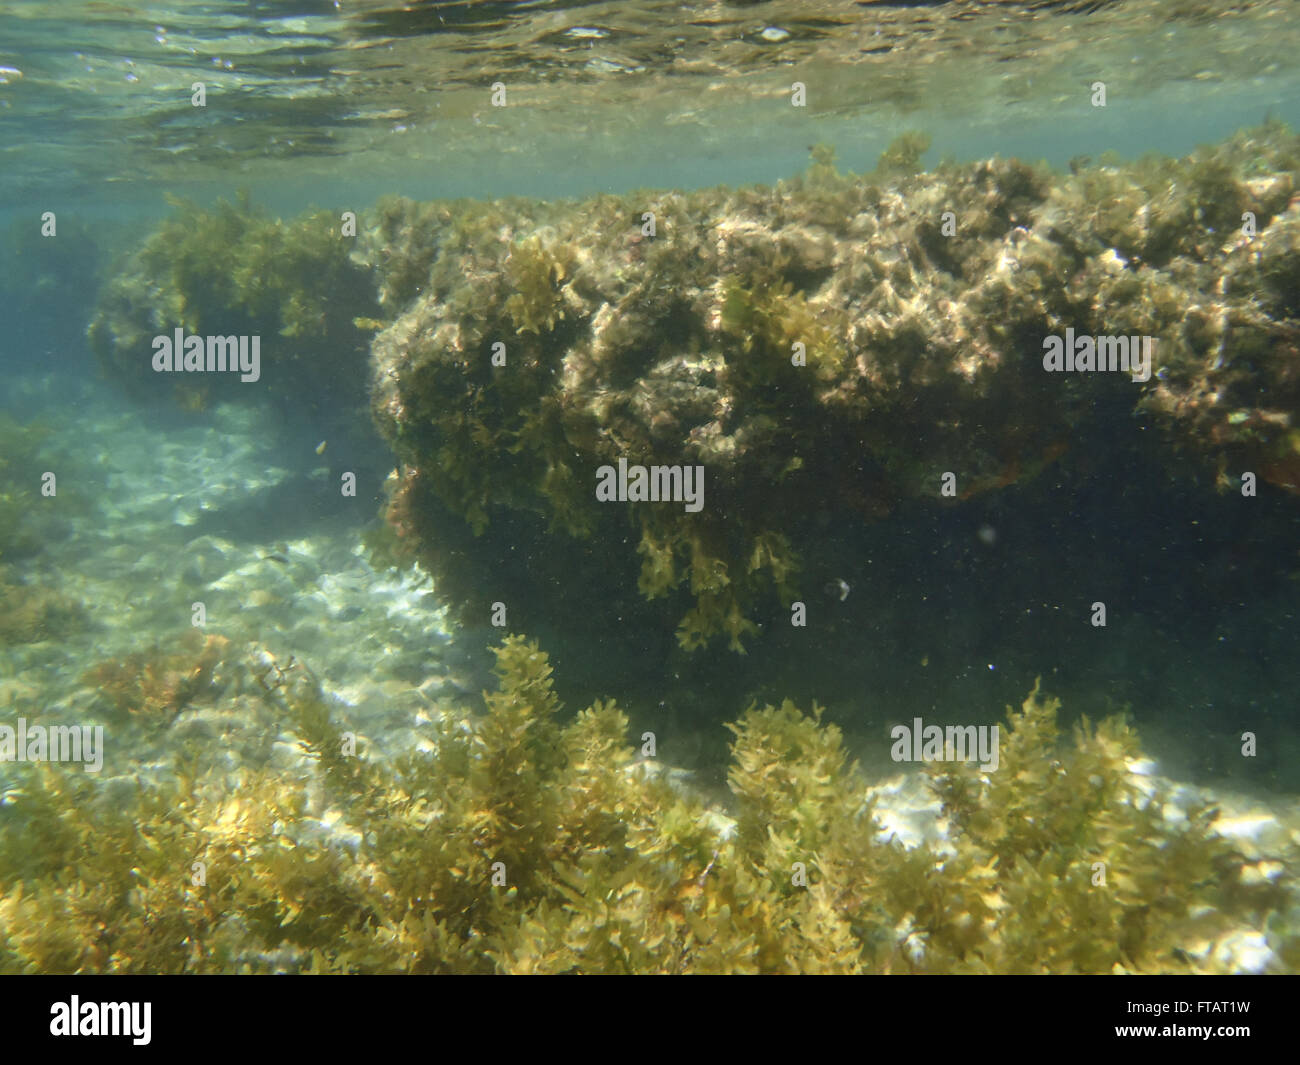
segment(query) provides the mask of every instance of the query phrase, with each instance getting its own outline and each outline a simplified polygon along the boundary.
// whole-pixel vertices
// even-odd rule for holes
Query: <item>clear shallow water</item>
[[[247,188],[253,202],[287,218],[314,206],[363,212],[381,196],[557,199],[646,188],[695,189],[788,179],[807,170],[812,145],[833,144],[841,171],[869,171],[898,133],[919,129],[931,138],[922,160],[1045,159],[1063,174],[1083,157],[1182,154],[1270,118],[1300,127],[1299,23],[1292,4],[1129,3],[930,5],[851,3],[691,4],[144,4],[0,3],[0,221],[10,233],[3,269],[2,408],[49,433],[36,457],[6,464],[7,491],[45,455],[58,454],[67,507],[39,531],[41,543],[7,551],[9,597],[35,587],[80,603],[90,621],[64,637],[8,641],[0,708],[74,721],[104,719],[105,663],[173,651],[198,596],[212,613],[209,630],[242,649],[208,678],[221,695],[181,707],[170,729],[136,732],[105,752],[110,775],[162,774],[184,744],[205,744],[223,770],[303,771],[295,736],[259,699],[248,672],[301,660],[384,760],[429,747],[428,724],[490,685],[492,625],[453,623],[427,574],[387,570],[367,549],[395,456],[368,424],[364,378],[326,385],[332,412],[129,399],[84,338],[102,290],[176,194],[205,204]],[[1101,409],[1102,436],[1040,476],[976,497],[956,513],[913,501],[869,522],[827,506],[824,541],[806,545],[806,595],[829,618],[812,647],[784,629],[784,606],[762,615],[758,650],[742,659],[718,645],[687,655],[667,628],[619,634],[592,603],[593,626],[573,628],[538,596],[513,616],[552,655],[558,689],[571,709],[615,694],[640,730],[656,730],[666,764],[693,769],[703,794],[722,796],[729,734],[721,728],[752,701],[822,702],[874,776],[893,772],[886,739],[893,722],[938,713],[989,726],[1041,676],[1072,718],[1130,707],[1147,750],[1189,803],[1205,787],[1245,823],[1263,823],[1251,856],[1286,861],[1300,783],[1297,496],[1270,489],[1248,514],[1213,490],[1214,469],[1197,467],[1141,419]],[[910,792],[887,816],[909,842],[937,835],[938,811]],[[1098,582],[1110,589],[1113,640],[1091,642],[1068,604],[1090,602]],[[344,506],[326,489],[344,468],[359,472],[360,492]],[[59,217],[57,253],[30,235],[44,210]],[[1254,761],[1238,755],[1243,730],[1265,737]],[[790,106],[792,83],[806,85],[807,107]],[[204,82],[207,107],[190,106],[193,82]],[[1107,107],[1091,105],[1094,82],[1106,83]],[[495,83],[505,85],[506,107],[491,105]]]
[[[1020,153],[1061,163],[1080,153],[1182,152],[1266,115],[1296,121],[1298,29],[1288,3],[1090,3],[884,4],[835,2],[574,4],[442,3],[163,4],[51,3],[29,0],[0,7],[0,116],[6,197],[38,189],[121,205],[152,201],[149,186],[223,189],[236,180],[290,203],[365,193],[378,173],[386,190],[417,196],[577,194],[645,185],[680,187],[772,180],[801,168],[810,143],[832,142],[852,169],[869,164],[901,129],[920,126],[934,138],[935,152],[968,158]],[[1106,81],[1111,100],[1104,112],[1088,106],[1087,85]],[[805,110],[781,106],[796,79],[810,87]],[[510,86],[510,107],[490,108],[487,91],[496,80]],[[208,86],[210,107],[195,110],[188,99],[196,79]]]

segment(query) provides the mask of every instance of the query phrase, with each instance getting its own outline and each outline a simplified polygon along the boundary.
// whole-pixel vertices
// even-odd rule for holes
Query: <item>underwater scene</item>
[[[1300,10],[1291,0],[726,0],[619,2],[469,0],[5,0],[0,3],[0,973],[1289,974],[1300,970]]]

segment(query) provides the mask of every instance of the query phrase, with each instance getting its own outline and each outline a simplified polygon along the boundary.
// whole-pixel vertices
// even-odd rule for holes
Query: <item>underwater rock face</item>
[[[1080,167],[1070,175],[999,159],[916,173],[925,138],[901,137],[871,176],[840,175],[823,147],[804,176],[778,186],[604,196],[573,203],[381,201],[354,241],[324,211],[273,222],[242,201],[205,210],[182,204],[103,288],[89,338],[109,373],[139,395],[169,391],[191,409],[215,399],[268,394],[284,408],[347,419],[361,401],[365,339],[371,330],[371,410],[401,464],[390,490],[389,518],[405,550],[423,559],[453,601],[479,594],[499,555],[479,537],[490,527],[535,557],[552,585],[574,575],[613,594],[665,600],[688,650],[722,635],[737,650],[761,617],[808,593],[796,579],[828,513],[873,521],[908,499],[969,498],[1031,478],[1063,455],[1089,448],[1082,424],[1096,406],[1142,412],[1216,473],[1220,489],[1251,479],[1300,493],[1300,306],[1300,206],[1296,199],[1297,137],[1273,125],[1183,159]],[[179,332],[219,340],[262,335],[260,376],[153,371],[154,338]],[[649,489],[625,483],[598,498],[602,471],[645,467]],[[698,499],[670,490],[698,470]],[[1110,355],[1122,372],[1097,372]]]
[[[722,634],[739,650],[758,601],[788,608],[802,547],[816,541],[810,517],[823,509],[877,518],[903,500],[947,494],[966,499],[1031,477],[1067,451],[1089,446],[1078,432],[1083,415],[1098,401],[1142,411],[1226,476],[1246,473],[1290,491],[1300,491],[1300,433],[1293,427],[1299,396],[1297,137],[1272,125],[1184,159],[1084,167],[1069,176],[1014,161],[991,160],[900,178],[920,154],[912,141],[886,153],[875,176],[841,176],[821,149],[807,175],[775,187],[649,193],[560,204],[384,201],[363,237],[391,323],[372,344],[373,414],[401,462],[390,513],[398,531],[435,572],[448,570],[439,548],[455,518],[480,532],[506,515],[530,512],[610,562],[614,543],[641,556],[639,592],[649,599],[688,587],[677,637],[689,649]],[[597,470],[620,461],[705,470],[707,501],[700,514],[662,503],[597,503]],[[1099,372],[1071,354],[1064,372],[1046,373],[1045,348],[1052,338],[1083,338],[1102,363],[1131,337],[1134,372]],[[565,537],[550,537],[546,550],[567,550]]]

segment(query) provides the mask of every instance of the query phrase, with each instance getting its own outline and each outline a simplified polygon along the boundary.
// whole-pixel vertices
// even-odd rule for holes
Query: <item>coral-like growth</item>
[[[1248,886],[1240,875],[1242,859],[1214,830],[1215,812],[1199,808],[1179,822],[1163,816],[1164,795],[1139,786],[1128,765],[1138,752],[1135,737],[1119,719],[1077,728],[1072,746],[1056,743],[1056,704],[1034,693],[1012,714],[1000,768],[986,777],[962,768],[932,775],[955,827],[948,842],[911,849],[882,839],[863,780],[847,760],[839,730],[792,706],[752,708],[732,727],[731,817],[703,805],[627,745],[628,720],[613,703],[598,702],[562,726],[547,657],[533,644],[512,636],[497,651],[500,687],[473,728],[443,727],[432,756],[412,755],[393,765],[369,762],[338,729],[313,677],[294,668],[269,693],[318,765],[311,781],[246,771],[231,795],[223,771],[203,775],[189,762],[169,784],[145,785],[113,802],[81,771],[30,770],[0,808],[0,972],[326,971],[335,972],[1194,972],[1215,970],[1214,939],[1244,927],[1268,926],[1280,957],[1295,955],[1297,935],[1280,921],[1283,893],[1273,885]]]

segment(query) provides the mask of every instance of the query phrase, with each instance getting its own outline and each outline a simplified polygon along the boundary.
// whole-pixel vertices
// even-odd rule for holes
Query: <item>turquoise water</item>
[[[472,722],[505,632],[538,638],[569,710],[617,696],[634,736],[655,733],[660,762],[727,816],[728,723],[752,703],[822,704],[871,780],[904,780],[880,816],[910,847],[948,832],[938,805],[891,755],[891,728],[917,719],[990,728],[1041,679],[1069,722],[1125,711],[1179,810],[1203,797],[1224,807],[1223,835],[1291,893],[1300,818],[1300,460],[1300,280],[1294,244],[1296,161],[1281,144],[1300,126],[1300,20],[1292,3],[557,3],[0,3],[0,583],[0,718],[106,728],[96,785],[107,795],[183,774],[177,759],[196,759],[217,793],[238,793],[248,771],[309,780],[315,764],[266,679],[309,670],[339,726],[361,734],[367,758],[386,765],[436,748],[435,722]],[[648,595],[641,561],[677,533],[592,502],[596,463],[697,460],[709,475],[703,526],[750,626],[739,655],[719,627],[693,649],[680,628],[707,581],[703,562],[663,598]],[[1070,326],[1065,304],[1126,336],[1148,322],[1161,350],[1148,383],[1041,386],[1039,320]],[[152,338],[260,333],[266,374],[246,390],[149,370]],[[1293,968],[1279,918],[1254,915],[1221,964],[1241,972]],[[989,243],[958,267],[916,218],[951,201]],[[473,367],[506,322],[505,343],[542,382],[524,400]],[[762,378],[805,336],[817,389],[789,400]],[[355,213],[360,236],[334,259],[291,221],[319,207],[333,226]],[[749,561],[768,516],[799,566],[789,588]],[[637,229],[651,203],[661,224],[691,229],[692,251],[673,258]],[[1239,136],[1209,164],[1150,181],[1137,160],[1180,158]],[[394,194],[416,201],[521,199],[504,207],[402,208],[385,230],[376,204]],[[1039,310],[1026,313],[1006,270],[1027,277],[1064,247],[1078,260],[1044,268]],[[11,891],[35,830],[13,813],[0,885]],[[1023,173],[995,167],[984,194],[975,168],[994,157],[1036,166],[1042,194],[1007,194]],[[561,485],[544,477],[570,461],[592,524],[583,538]],[[610,296],[653,268],[666,278],[659,296],[633,305]],[[1262,215],[1258,271],[1238,240],[1239,205]],[[22,809],[30,767],[0,762],[6,809]],[[1037,375],[1003,389],[985,384],[1020,358]],[[925,144],[895,170],[877,162],[916,132]],[[541,412],[527,432],[500,410],[502,401]],[[262,955],[263,968],[300,969],[303,958]],[[40,967],[11,950],[0,970]],[[962,302],[990,278],[999,297]],[[483,434],[450,428],[461,411]]]

